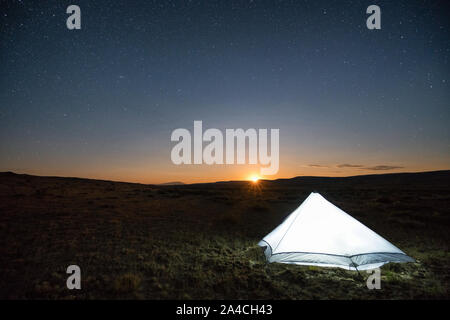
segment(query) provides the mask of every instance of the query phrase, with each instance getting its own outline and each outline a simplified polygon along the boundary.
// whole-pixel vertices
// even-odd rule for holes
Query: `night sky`
[[[170,141],[171,132],[178,127],[193,130],[193,120],[203,120],[203,128],[280,128],[280,171],[273,178],[303,175],[338,176],[359,174],[450,169],[449,102],[450,9],[446,1],[342,1],[107,1],[93,0],[23,1],[1,0],[0,25],[0,170],[43,175],[73,176],[150,183],[173,181],[192,182],[243,179],[260,170],[258,166],[242,165],[173,165],[170,159],[170,152],[175,143]],[[66,9],[71,3],[80,6],[82,30],[66,29]],[[381,30],[368,30],[366,9],[371,3],[381,7]]]

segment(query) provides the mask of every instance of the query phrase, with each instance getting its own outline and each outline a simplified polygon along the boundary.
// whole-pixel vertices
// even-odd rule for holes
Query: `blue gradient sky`
[[[194,120],[203,120],[203,128],[280,128],[280,171],[276,177],[307,175],[339,176],[357,174],[450,169],[449,94],[450,68],[449,5],[444,1],[89,1],[74,1],[5,1],[0,19],[0,170],[46,175],[74,176],[155,183],[177,180],[187,182],[243,179],[259,171],[257,166],[240,165],[216,166],[174,166],[170,160],[170,132],[180,127],[192,130]],[[66,28],[66,7],[71,4],[79,4],[82,14],[82,30],[70,31]],[[372,4],[380,5],[382,12],[382,30],[366,29],[366,8]]]

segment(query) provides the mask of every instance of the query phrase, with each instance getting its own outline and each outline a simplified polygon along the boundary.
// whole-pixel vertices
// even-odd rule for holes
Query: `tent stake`
[[[363,278],[356,265],[354,265],[356,270],[361,278],[363,279]]]
[[[350,262],[351,260],[352,264],[358,273],[359,277],[364,280],[364,278],[359,271],[357,267],[357,264],[353,262],[353,261],[350,257]]]

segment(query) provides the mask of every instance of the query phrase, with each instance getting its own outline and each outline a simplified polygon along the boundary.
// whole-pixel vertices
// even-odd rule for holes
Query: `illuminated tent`
[[[273,262],[343,268],[349,270],[364,270],[376,268],[390,262],[414,262],[414,260],[389,242],[328,201],[318,193],[311,193],[306,200],[275,229],[261,240],[258,245],[265,248],[264,252],[268,261]]]

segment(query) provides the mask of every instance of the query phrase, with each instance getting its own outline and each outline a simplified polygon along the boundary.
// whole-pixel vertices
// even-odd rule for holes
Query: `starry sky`
[[[178,127],[193,130],[193,120],[203,120],[203,128],[280,128],[280,171],[273,178],[307,175],[330,176],[450,169],[449,102],[450,9],[447,1],[274,1],[184,1],[88,0],[29,1],[1,0],[0,24],[0,170],[42,175],[72,176],[147,183],[159,183],[171,181],[196,182],[245,179],[259,171],[259,165],[174,165],[169,158],[174,143],[170,141],[171,132]],[[371,3],[381,7],[381,30],[368,30],[366,9]],[[68,30],[66,8],[74,3],[81,8],[81,30]]]

